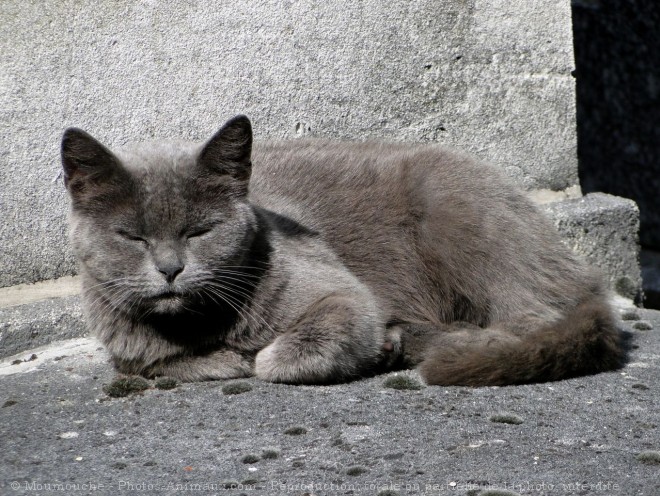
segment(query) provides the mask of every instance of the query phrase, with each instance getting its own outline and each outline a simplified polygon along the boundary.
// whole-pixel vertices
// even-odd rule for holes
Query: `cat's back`
[[[415,230],[432,210],[436,222],[450,229],[452,220],[461,225],[484,224],[492,217],[510,217],[510,210],[518,210],[517,214],[528,217],[537,215],[527,200],[500,171],[465,154],[442,146],[400,143],[335,141],[315,139],[298,140],[255,144],[250,194],[252,202],[291,218],[310,228],[319,230],[332,242],[345,243],[353,236],[376,241],[385,237],[390,244]]]
[[[560,242],[557,234],[529,200],[499,170],[459,152],[439,146],[368,142],[362,143],[319,140],[297,140],[288,142],[256,144],[253,155],[252,202],[286,216],[317,232],[333,248],[348,267],[369,284],[382,299],[396,299],[394,306],[402,310],[414,305],[421,309],[437,308],[451,299],[448,295],[472,295],[472,300],[486,307],[496,301],[501,309],[514,300],[518,306],[530,306],[547,291],[571,293],[584,275],[580,265]],[[539,275],[539,260],[559,269]],[[521,294],[510,299],[511,287]],[[441,301],[434,297],[443,292]]]
[[[304,139],[291,141],[256,143],[253,154],[253,173],[251,181],[251,199],[260,205],[283,213],[282,208],[294,217],[311,221],[314,216],[319,222],[335,212],[340,215],[358,210],[360,215],[402,209],[408,214],[422,194],[426,183],[442,187],[433,193],[433,197],[461,195],[465,198],[477,192],[481,197],[501,194],[503,190],[509,190],[498,172],[456,151],[435,145],[422,145],[401,143],[336,141],[317,139]],[[305,211],[294,213],[294,204]]]

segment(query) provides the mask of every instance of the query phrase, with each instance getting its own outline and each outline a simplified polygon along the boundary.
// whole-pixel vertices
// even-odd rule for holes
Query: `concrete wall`
[[[501,166],[525,188],[563,189],[576,184],[573,59],[569,0],[396,0],[207,2],[199,1],[112,0],[98,1],[61,0],[56,2],[1,0],[0,15],[0,287],[74,273],[74,264],[66,245],[65,213],[68,207],[61,182],[53,180],[59,171],[59,142],[62,131],[71,124],[84,128],[110,146],[157,137],[205,139],[229,116],[241,112],[252,117],[258,137],[292,137],[307,135],[442,142],[465,148]]]

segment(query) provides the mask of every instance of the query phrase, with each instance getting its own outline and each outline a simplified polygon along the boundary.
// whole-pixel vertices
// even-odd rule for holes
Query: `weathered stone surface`
[[[53,298],[28,304],[6,308],[0,308],[0,357],[4,357],[18,353],[24,350],[57,341],[87,335],[80,305],[79,296],[69,296],[62,298]]]
[[[0,227],[0,287],[52,278],[74,273],[74,261],[66,247],[65,218],[67,203],[61,181],[53,181],[59,170],[59,139],[66,126],[82,127],[110,146],[157,137],[205,140],[228,116],[245,112],[253,119],[258,139],[318,135],[358,139],[375,138],[415,141],[437,141],[464,148],[500,166],[525,188],[563,189],[576,184],[573,57],[569,2],[483,0],[355,1],[158,2],[98,1],[92,6],[78,2],[32,2],[3,0],[0,6],[0,212],[4,221]]]
[[[593,193],[577,199],[571,199],[545,205],[543,209],[551,217],[567,245],[586,258],[588,262],[601,268],[608,278],[612,287],[621,295],[639,302],[641,297],[641,277],[639,265],[639,247],[638,242],[639,220],[639,212],[636,205],[633,201],[600,193]]]

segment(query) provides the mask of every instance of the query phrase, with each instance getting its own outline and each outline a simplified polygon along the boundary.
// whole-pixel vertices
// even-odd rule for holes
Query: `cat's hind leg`
[[[258,353],[255,360],[255,375],[264,380],[274,382],[314,384],[340,382],[360,375],[364,372],[374,368],[382,356],[385,330],[374,304],[369,297],[354,294],[349,296],[332,294],[317,301],[285,332]]]

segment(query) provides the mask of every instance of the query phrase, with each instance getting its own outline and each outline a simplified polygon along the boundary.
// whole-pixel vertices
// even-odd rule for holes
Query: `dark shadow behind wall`
[[[580,182],[584,193],[600,191],[633,199],[639,206],[641,223],[640,240],[644,250],[642,264],[647,306],[660,306],[660,255],[655,257],[653,251],[660,252],[660,0],[572,0],[572,7],[576,65],[578,152]],[[657,257],[657,267],[652,266]]]

